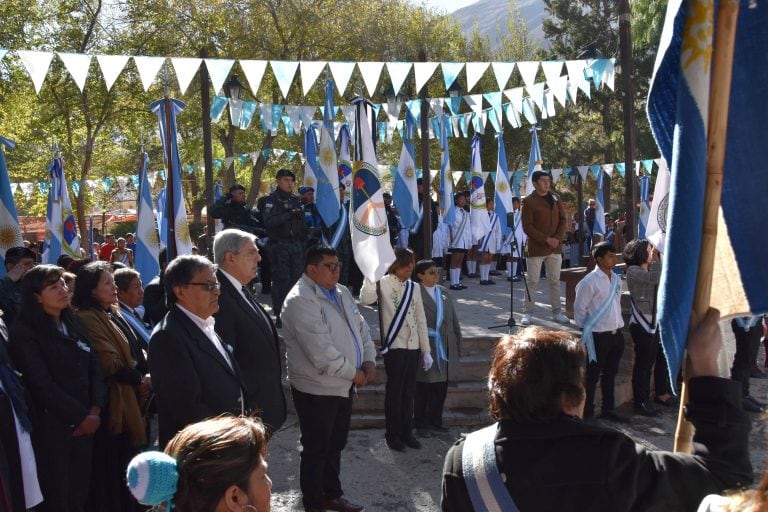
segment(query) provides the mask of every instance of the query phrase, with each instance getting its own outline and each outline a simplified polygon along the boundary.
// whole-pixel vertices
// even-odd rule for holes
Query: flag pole
[[[174,166],[172,146],[171,120],[171,112],[172,104],[169,93],[168,63],[166,62],[164,66],[164,101],[165,131],[167,160],[166,179],[166,210],[164,213],[167,219],[167,262],[172,261],[178,254],[176,245],[175,220],[174,175]]]
[[[729,108],[736,29],[740,4],[739,0],[721,0],[717,15],[717,26],[715,31],[709,99],[709,112],[707,142],[708,147],[702,237],[690,330],[694,330],[705,316],[710,304],[712,281],[712,272],[714,264],[718,214],[721,202]],[[690,371],[690,359],[686,355],[683,372],[684,380],[682,388],[674,448],[676,452],[692,453],[693,426],[684,417],[683,412],[688,400],[688,389],[687,382]]]

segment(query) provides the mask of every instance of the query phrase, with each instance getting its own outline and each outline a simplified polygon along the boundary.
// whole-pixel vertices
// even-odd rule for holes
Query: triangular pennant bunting
[[[129,59],[129,56],[117,55],[97,55],[96,57],[102,72],[107,90],[110,91],[115,82],[123,70]]]
[[[36,93],[39,93],[49,69],[54,54],[50,52],[24,51],[16,51],[17,54],[32,80]]]
[[[82,92],[87,78],[90,65],[92,59],[91,55],[71,53],[58,53],[59,58],[64,64],[64,65],[81,92]]]
[[[139,74],[145,93],[149,89],[166,60],[164,57],[140,56],[134,56],[133,59]]]
[[[210,79],[214,93],[216,94],[220,93],[224,83],[235,61],[230,59],[205,59],[206,67],[209,73]]]
[[[259,88],[265,72],[267,64],[267,60],[240,60],[239,62],[240,66],[244,73],[253,96],[257,97]]]
[[[500,91],[504,90],[514,69],[515,63],[513,62],[493,62],[491,65]]]
[[[386,64],[393,89],[393,94],[397,96],[405,80],[410,72],[412,65],[410,62],[391,62]]]
[[[445,88],[447,90],[449,90],[456,80],[459,74],[464,67],[464,63],[450,62],[442,62],[441,67],[444,80]]]
[[[329,67],[335,84],[340,95],[343,96],[345,92],[350,79],[354,70],[355,62],[329,62]]]
[[[524,83],[526,86],[530,87],[534,85],[536,77],[539,67],[539,61],[525,61],[517,63],[518,70],[520,73]]]
[[[302,85],[303,95],[306,96],[311,88],[326,65],[326,61],[300,61],[300,73]]]
[[[489,62],[467,62],[466,65],[467,87],[467,92],[471,91],[472,89],[482,77],[485,72],[489,66]]]
[[[173,57],[171,61],[177,80],[181,94],[185,94],[186,90],[194,77],[203,59],[193,58]]]
[[[557,80],[561,75],[564,62],[565,61],[557,60],[555,61],[542,61],[541,64],[547,82],[553,82]]]
[[[277,81],[283,98],[287,98],[290,88],[295,76],[299,63],[296,61],[277,61],[271,60],[270,65]]]
[[[416,88],[416,92],[419,93],[433,75],[439,63],[435,62],[413,62],[415,79]]]
[[[562,107],[566,107],[567,102],[568,88],[568,76],[564,75],[556,78],[552,80],[548,80],[547,84],[554,96],[558,101]]]
[[[382,62],[358,62],[358,68],[361,74],[367,90],[370,96],[373,96],[376,90],[380,76],[384,63]]]

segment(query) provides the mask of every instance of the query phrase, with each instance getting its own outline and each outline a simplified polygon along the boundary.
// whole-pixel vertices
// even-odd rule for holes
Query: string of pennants
[[[116,183],[123,194],[131,187],[138,190],[139,178],[137,174],[127,176],[107,177],[96,180],[70,180],[69,184],[74,194],[78,195],[84,183],[91,193],[99,189],[109,194]],[[589,175],[596,179],[601,171],[610,174],[615,170],[623,177],[625,173],[625,163],[612,163],[610,164],[596,164],[544,170],[551,172],[555,184],[563,175],[568,176],[578,172],[585,180]],[[273,156],[278,158],[285,157],[291,160],[298,157],[304,162],[304,155],[299,152],[275,148],[263,148],[260,152],[242,153],[234,157],[214,160],[214,168],[219,169],[222,165],[227,166],[235,161],[244,166],[250,157],[254,163],[261,152],[266,160]],[[50,185],[49,181],[41,181],[36,183],[30,182],[11,183],[11,192],[15,195],[19,190],[28,200],[36,189],[42,195],[47,195]],[[635,161],[635,172],[638,176],[655,174],[660,164],[660,158]],[[158,178],[165,180],[166,173],[165,168],[146,173],[152,188]],[[455,185],[463,176],[468,183],[472,175],[470,171],[452,171],[452,177]],[[526,177],[526,171],[518,170],[509,174],[514,184],[520,185]],[[193,163],[182,166],[186,173],[191,174],[198,170],[202,170],[203,166]],[[379,170],[396,173],[397,166],[379,165]],[[495,172],[484,172],[484,178],[495,181]],[[432,176],[437,176],[440,170],[431,170]],[[422,169],[418,168],[416,172],[417,177],[421,177]]]

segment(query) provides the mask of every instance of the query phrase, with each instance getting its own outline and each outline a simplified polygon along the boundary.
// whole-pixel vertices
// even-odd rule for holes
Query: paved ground
[[[421,450],[409,450],[403,453],[391,452],[384,443],[383,429],[357,430],[350,432],[349,441],[342,458],[342,479],[347,499],[367,505],[367,511],[439,511],[441,470],[445,452],[466,429],[456,427],[445,433],[422,439],[424,446]],[[451,292],[457,304],[462,323],[464,336],[489,336],[506,333],[510,307],[510,284],[500,276],[495,286],[478,286],[476,280],[464,279],[469,288],[463,291]],[[274,437],[269,448],[269,473],[273,481],[273,511],[302,510],[299,488],[299,431],[296,418],[290,415],[285,425]],[[677,411],[665,410],[660,418],[646,418],[634,416],[631,426],[613,425],[648,447],[668,450],[672,448]],[[765,433],[765,417],[753,415],[752,461],[758,481],[765,465],[766,442]],[[535,300],[539,305],[533,323],[554,328],[559,325],[550,322],[544,283],[540,283],[540,291],[536,291]],[[733,340],[729,325],[723,324],[727,349],[722,358],[724,370],[732,358]],[[753,395],[764,400],[768,395],[768,380],[751,379]],[[524,290],[522,283],[515,283],[515,319],[519,322]],[[362,311],[378,338],[378,321],[374,310],[363,307]],[[633,357],[630,351],[625,353],[624,358]],[[632,406],[624,405],[628,415]],[[497,325],[505,326],[498,329],[489,329]],[[762,347],[759,360],[763,360]]]

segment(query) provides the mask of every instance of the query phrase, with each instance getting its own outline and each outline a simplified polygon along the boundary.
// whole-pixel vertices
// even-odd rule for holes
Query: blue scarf
[[[615,298],[620,285],[620,279],[617,274],[611,273],[611,290],[605,300],[594,314],[587,318],[583,330],[581,341],[586,346],[589,362],[596,362],[596,353],[592,331],[596,323],[607,313],[611,306],[612,302]]]

